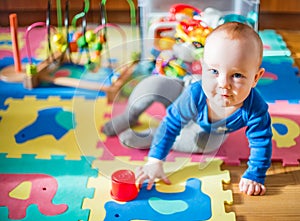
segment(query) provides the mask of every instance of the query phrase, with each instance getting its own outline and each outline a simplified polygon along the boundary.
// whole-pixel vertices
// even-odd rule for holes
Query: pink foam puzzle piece
[[[232,165],[240,165],[240,161],[243,160],[247,160],[249,156],[250,151],[247,138],[246,137],[245,132],[246,128],[244,128],[230,134],[220,148],[220,149],[217,154],[217,157],[221,158],[224,162],[225,164]]]
[[[300,102],[290,103],[289,101],[281,100],[274,103],[269,103],[269,111],[272,117],[272,122],[281,125],[286,131],[280,133],[280,131],[276,131],[273,126],[273,154],[272,158],[275,162],[276,160],[282,161],[283,166],[295,166],[299,165],[300,155]]]
[[[131,156],[131,160],[134,160],[143,161],[145,157],[147,154],[148,150],[140,150],[127,147],[123,146],[119,141],[118,136],[113,136],[115,137],[107,137],[105,141],[103,142],[99,141],[97,147],[103,149],[103,153],[101,157],[100,156],[100,160],[113,160],[115,157],[120,156]]]
[[[141,150],[124,146],[120,142],[118,136],[113,136],[109,137],[105,136],[105,138],[97,142],[97,147],[95,147],[103,151],[99,159],[102,160],[114,160],[116,156],[117,157],[126,156],[130,156],[131,160],[143,161],[145,156],[147,156],[148,151],[146,150]]]
[[[224,142],[220,147],[219,149],[214,152],[210,153],[203,154],[199,153],[192,153],[194,154],[188,153],[184,153],[173,151],[171,151],[166,160],[171,162],[172,161],[176,160],[177,157],[187,157],[191,159],[191,162],[205,162],[207,159],[216,157],[223,160],[225,164],[235,166],[240,165],[242,159],[243,160],[247,160],[249,156],[250,149],[249,148],[247,139],[245,135],[245,128],[240,130],[239,130],[229,134],[225,141]]]
[[[296,115],[300,116],[300,101],[293,103],[288,102],[290,101],[284,100],[280,100],[273,103],[269,103],[269,111],[271,115],[275,114],[286,115]]]
[[[281,133],[275,129],[273,129],[273,153],[272,157],[273,161],[278,160],[282,161],[283,166],[298,166],[300,158],[300,117],[295,115],[277,115],[273,114],[273,124],[277,123],[282,126],[285,131]]]
[[[138,149],[131,148],[123,146],[120,142],[118,138],[118,136],[113,136],[111,137],[107,137],[103,140],[98,142],[97,147],[98,148],[103,150],[103,155],[99,158],[102,160],[112,160],[117,156],[130,156],[132,160],[143,161],[146,156],[147,156],[148,152],[148,150]],[[153,103],[144,113],[155,118],[161,120],[164,115],[165,115],[165,108],[162,104],[158,103]],[[105,119],[109,119],[122,113],[126,107],[126,102],[122,103],[121,102],[119,103],[113,103],[112,105],[112,109],[111,113],[105,113],[104,116]]]
[[[300,153],[300,103],[291,104],[287,101],[276,101],[275,103],[269,104],[269,109],[273,124],[279,119],[282,126],[287,128],[287,134],[280,137],[276,136],[273,136],[272,144],[273,150],[272,161],[282,161],[283,166],[294,165],[299,165]],[[170,162],[174,161],[178,157],[189,157],[192,162],[203,162],[206,158],[217,157],[223,160],[225,164],[232,165],[240,165],[241,161],[247,161],[249,157],[250,151],[248,140],[245,134],[246,127],[229,134],[227,138],[218,151],[212,154],[215,155],[206,154],[208,155],[183,153],[171,151],[166,160]],[[142,160],[147,156],[148,150],[138,150],[122,146],[119,141],[117,136],[115,137],[108,137],[102,144],[98,143],[98,147],[105,149],[101,158],[103,160],[112,160],[116,156],[128,156],[133,160]],[[153,105],[149,109],[147,113],[152,116],[163,116],[165,113],[164,107]],[[121,108],[125,108],[126,105],[122,106],[115,106],[115,110],[114,114],[118,114]],[[293,145],[289,144],[293,141],[284,141],[284,139],[289,139],[294,141]],[[273,133],[276,133],[274,125],[272,125]],[[290,128],[289,124],[294,125],[292,129]]]

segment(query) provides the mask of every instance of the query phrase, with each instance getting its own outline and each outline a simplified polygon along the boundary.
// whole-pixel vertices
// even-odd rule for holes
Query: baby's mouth
[[[220,94],[222,98],[227,98],[227,99],[231,97],[231,95],[229,94]]]

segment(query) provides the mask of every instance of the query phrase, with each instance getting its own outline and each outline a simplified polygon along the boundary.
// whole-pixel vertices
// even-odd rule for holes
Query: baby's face
[[[202,70],[203,73],[202,78],[202,85],[209,102],[215,106],[224,107],[240,107],[248,96],[252,88],[255,87],[264,70],[259,68],[259,54],[257,48],[252,44],[245,41],[233,40],[226,38],[221,32],[211,37],[206,43],[202,65],[203,65]]]

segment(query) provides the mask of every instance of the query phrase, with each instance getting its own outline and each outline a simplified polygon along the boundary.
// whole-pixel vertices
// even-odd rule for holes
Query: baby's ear
[[[254,88],[257,84],[259,80],[263,75],[265,71],[265,69],[264,68],[260,68],[256,74],[254,80],[252,87]]]

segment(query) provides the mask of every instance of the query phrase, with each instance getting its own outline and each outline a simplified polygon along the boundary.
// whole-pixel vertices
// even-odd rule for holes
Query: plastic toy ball
[[[59,44],[64,44],[65,42],[65,40],[62,34],[60,33],[58,33],[54,35],[53,38],[54,43]]]
[[[90,43],[95,41],[96,39],[96,35],[92,30],[88,30],[85,34],[85,36],[87,43]]]
[[[73,41],[76,42],[82,35],[82,33],[80,32],[75,32],[73,35]]]
[[[58,33],[53,36],[53,41],[57,47],[60,51],[64,51],[66,48],[66,40],[62,34],[60,33]]]

